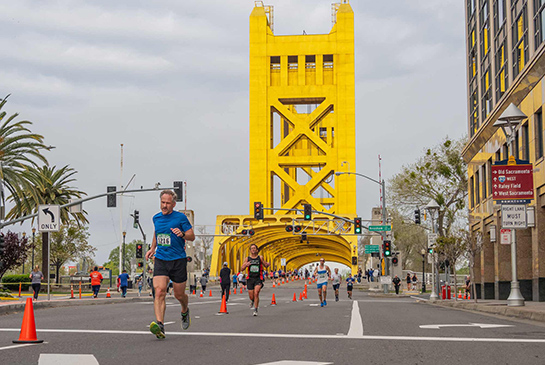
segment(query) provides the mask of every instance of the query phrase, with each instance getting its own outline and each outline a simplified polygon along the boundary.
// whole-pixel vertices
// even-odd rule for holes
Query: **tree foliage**
[[[421,251],[427,249],[427,239],[425,229],[418,225],[414,224],[412,220],[407,220],[401,212],[394,208],[389,211],[392,219],[393,234],[395,240],[396,250],[401,251],[402,263],[403,269],[415,271],[421,269],[421,264],[422,260]]]
[[[0,259],[0,278],[9,270],[22,265],[25,261],[27,257],[28,253],[28,249],[29,245],[26,236],[20,239],[17,234],[9,231],[4,235],[5,243],[5,250]]]
[[[458,140],[452,140],[447,137],[438,146],[428,149],[425,153],[416,163],[403,167],[401,172],[393,177],[389,182],[388,192],[390,203],[406,214],[413,212],[416,207],[423,207],[432,199],[436,201],[440,207],[437,222],[439,236],[450,236],[452,229],[466,224],[460,222],[467,219],[466,209],[467,191],[467,166],[461,157],[461,151],[465,143],[465,138]]]
[[[125,250],[124,257],[125,267],[127,270],[132,259],[136,257],[136,244],[143,244],[144,249],[143,255],[147,250],[147,248],[142,240],[134,240],[129,243],[125,243]],[[108,262],[104,263],[103,267],[104,266],[112,270],[112,275],[117,275],[120,273],[119,266],[119,247],[115,247],[115,248],[111,250],[109,255]]]

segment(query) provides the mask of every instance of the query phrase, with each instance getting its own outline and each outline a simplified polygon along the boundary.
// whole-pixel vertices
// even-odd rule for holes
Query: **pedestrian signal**
[[[352,256],[352,265],[357,265],[358,263],[358,257],[356,256]]]
[[[264,216],[263,210],[263,206],[261,202],[254,202],[254,218],[258,220],[263,220]]]
[[[143,256],[143,245],[141,244],[136,244],[136,258],[142,258]]]
[[[393,265],[397,265],[398,263],[398,259],[397,257],[393,257],[392,259],[392,263]]]
[[[312,220],[312,208],[311,204],[305,204],[303,205],[304,209],[304,220]]]
[[[354,234],[362,234],[362,219],[359,217],[355,218],[354,219]]]
[[[143,268],[143,262],[138,262],[137,265],[138,268]]]
[[[173,189],[177,196],[176,201],[179,202],[183,201],[183,181],[174,181],[173,184],[174,189]]]
[[[414,220],[415,224],[421,224],[421,220],[420,211],[421,210],[417,209],[414,212]]]

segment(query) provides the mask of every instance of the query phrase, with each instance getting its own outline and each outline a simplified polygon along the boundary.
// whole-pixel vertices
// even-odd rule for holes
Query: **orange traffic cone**
[[[275,288],[276,287],[274,281],[272,287]]]
[[[35,320],[34,316],[32,298],[27,298],[25,308],[21,330],[19,339],[11,341],[14,343],[42,343],[43,340],[37,340]]]
[[[209,296],[210,297],[212,297],[212,293],[210,289]]]
[[[307,291],[305,288],[304,295],[304,299],[308,299],[307,295]]]
[[[294,293],[293,300],[291,301],[296,302],[297,301],[296,294],[297,293]]]
[[[303,293],[301,292],[299,296],[299,301],[302,301],[303,299]]]
[[[194,291],[193,289],[192,295],[196,295],[195,289]]]
[[[201,289],[200,296],[201,297],[203,297],[203,293]]]
[[[244,293],[243,292],[243,288],[241,286],[240,290],[240,294]]]
[[[219,313],[226,314],[228,314],[227,309],[226,301],[225,296],[224,294],[222,297],[222,301]]]
[[[71,283],[71,298],[69,299],[75,299],[73,290],[73,286]]]
[[[466,293],[464,293],[463,298],[464,299],[466,299]]]
[[[275,294],[273,293],[272,297],[271,306],[276,306]]]
[[[459,290],[458,297],[458,299],[462,299],[462,295],[461,290]]]
[[[467,301],[468,300],[472,299],[470,297],[470,293],[468,293],[467,297]]]
[[[111,295],[109,287],[107,290],[106,298],[111,298]]]

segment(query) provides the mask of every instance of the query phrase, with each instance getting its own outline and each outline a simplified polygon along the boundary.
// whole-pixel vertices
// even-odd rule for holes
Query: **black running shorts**
[[[185,258],[169,261],[162,260],[155,257],[154,268],[154,277],[159,276],[167,276],[175,283],[183,283],[187,281],[187,259]]]
[[[254,290],[255,286],[259,286],[263,287],[263,281],[259,278],[253,278],[251,277],[247,279],[247,290]]]
[[[338,290],[340,286],[340,284],[333,284],[333,290]]]

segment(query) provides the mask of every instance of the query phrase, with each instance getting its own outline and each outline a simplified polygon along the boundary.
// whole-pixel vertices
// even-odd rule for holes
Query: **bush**
[[[21,289],[23,291],[28,291],[29,288],[31,283],[31,280],[29,276],[25,274],[21,275],[4,275],[2,278],[2,282],[3,286],[11,290],[12,291],[18,291],[19,289],[19,282],[23,282]],[[12,284],[9,283],[14,283]]]

